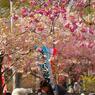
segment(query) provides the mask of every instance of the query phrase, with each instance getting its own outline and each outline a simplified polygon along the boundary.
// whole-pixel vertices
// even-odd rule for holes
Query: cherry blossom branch
[[[5,85],[9,83],[9,82],[13,77],[16,73],[15,71],[6,82],[5,80],[5,83],[4,83],[3,87],[4,89]]]

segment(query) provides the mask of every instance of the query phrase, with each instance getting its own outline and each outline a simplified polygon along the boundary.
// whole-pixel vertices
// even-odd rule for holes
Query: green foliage
[[[0,16],[1,18],[6,17],[7,17],[11,14],[10,13],[8,8],[0,8]]]
[[[10,14],[10,2],[9,1],[11,0],[0,0],[0,17],[4,18],[2,17],[8,17]],[[13,6],[15,6],[15,5],[17,1],[18,0],[13,0]]]
[[[11,13],[9,13],[9,9],[10,5],[9,0],[0,0],[0,17],[9,17],[7,16]]]
[[[0,0],[0,8],[9,8],[10,4],[9,5],[9,0]]]
[[[94,9],[89,6],[85,7],[87,8],[83,8],[85,9],[83,10],[85,14],[85,15],[92,14],[93,14],[94,10]]]
[[[91,75],[87,76],[84,76],[82,77],[83,81],[83,87],[85,91],[90,92],[95,92],[95,76]]]

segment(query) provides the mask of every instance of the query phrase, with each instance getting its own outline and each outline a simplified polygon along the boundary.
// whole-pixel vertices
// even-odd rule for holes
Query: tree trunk
[[[3,91],[2,82],[2,72],[1,69],[2,71],[2,66],[0,62],[0,95],[3,95]]]
[[[3,54],[0,54],[0,95],[3,95],[3,90],[2,77],[2,64],[3,58]]]

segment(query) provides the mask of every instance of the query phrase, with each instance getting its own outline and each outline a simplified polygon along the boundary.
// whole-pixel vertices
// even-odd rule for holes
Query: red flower
[[[24,17],[28,15],[28,9],[24,7],[24,8],[21,9],[21,15]]]
[[[57,49],[55,48],[53,48],[53,55],[54,57],[57,53]]]
[[[13,18],[15,20],[17,20],[18,19],[18,15],[14,15]]]

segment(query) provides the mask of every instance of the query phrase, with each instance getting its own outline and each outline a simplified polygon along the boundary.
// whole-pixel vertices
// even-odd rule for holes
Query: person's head
[[[40,86],[41,89],[47,92],[48,90],[49,84],[46,80],[42,80],[44,81],[41,81]]]
[[[59,77],[58,84],[62,85],[65,81],[66,83],[66,77],[61,77],[60,79]]]
[[[40,86],[41,90],[47,93],[48,92],[52,92],[52,88],[50,84],[47,80],[43,80],[42,82],[41,80]]]

